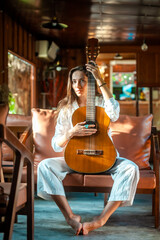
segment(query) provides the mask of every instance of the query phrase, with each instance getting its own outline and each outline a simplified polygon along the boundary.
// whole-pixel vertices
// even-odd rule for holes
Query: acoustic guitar
[[[106,113],[104,108],[95,106],[95,80],[92,74],[89,71],[88,77],[87,98],[87,102],[86,107],[80,107],[74,112],[72,116],[72,120],[73,126],[80,122],[86,121],[86,124],[95,124],[97,131],[96,133],[90,136],[80,137],[73,137],[68,143],[66,147],[64,155],[67,165],[73,170],[80,173],[84,173],[93,174],[100,173],[106,171],[112,167],[115,162],[116,156],[116,151],[114,146],[107,132],[108,126],[109,128],[110,119]],[[89,60],[95,60],[98,54],[99,49],[98,44],[98,40],[94,38],[88,40],[87,54]]]

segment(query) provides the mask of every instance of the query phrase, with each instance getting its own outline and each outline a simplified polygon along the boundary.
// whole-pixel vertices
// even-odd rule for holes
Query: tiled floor
[[[147,195],[136,195],[135,201],[133,207],[126,207],[120,208],[114,213],[106,224],[101,228],[89,233],[89,235],[85,236],[81,235],[79,236],[75,236],[73,231],[66,223],[63,216],[60,212],[55,203],[37,198],[35,200],[35,240],[71,240],[75,239],[100,240],[134,240],[160,240],[160,230],[154,229],[154,218],[151,214],[151,196]],[[93,193],[69,193],[68,198],[70,205],[74,212],[82,216],[82,222],[90,220],[101,212],[103,208],[103,194],[99,194],[96,198]],[[14,227],[13,240],[26,240],[26,217],[20,216],[18,220],[18,224],[15,224]]]

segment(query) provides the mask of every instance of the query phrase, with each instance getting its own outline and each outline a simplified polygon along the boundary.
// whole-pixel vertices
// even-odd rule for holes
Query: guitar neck
[[[92,74],[92,73],[89,72],[88,75],[88,82],[87,95],[87,99],[86,114],[86,121],[91,121],[95,122],[95,108],[96,110],[95,105],[95,80]]]

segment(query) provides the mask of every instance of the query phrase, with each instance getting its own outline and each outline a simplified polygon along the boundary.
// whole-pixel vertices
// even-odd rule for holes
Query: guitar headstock
[[[100,48],[98,44],[98,39],[94,38],[90,38],[92,39],[88,39],[88,43],[86,47],[86,53],[88,57],[89,61],[91,60],[95,61],[99,53],[99,50]]]

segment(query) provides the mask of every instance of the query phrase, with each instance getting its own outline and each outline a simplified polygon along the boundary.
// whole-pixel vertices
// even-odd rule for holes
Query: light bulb
[[[141,46],[141,50],[143,51],[147,51],[148,50],[148,46],[144,41],[143,44]]]
[[[61,71],[62,69],[61,65],[58,65],[56,68],[57,71]]]

